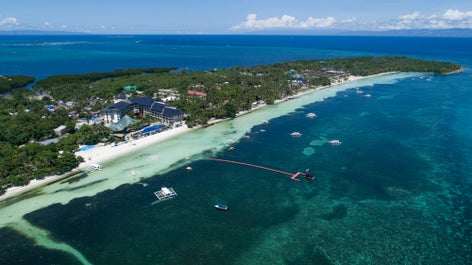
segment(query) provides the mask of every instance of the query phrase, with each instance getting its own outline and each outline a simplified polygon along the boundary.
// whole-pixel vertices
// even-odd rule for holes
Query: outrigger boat
[[[89,169],[91,172],[99,170],[102,170],[103,168],[100,164],[94,163],[95,164],[91,164],[89,167]]]
[[[177,194],[174,190],[173,188],[169,187],[162,187],[161,190],[155,191],[154,193],[158,200],[162,200],[171,199],[177,196]]]

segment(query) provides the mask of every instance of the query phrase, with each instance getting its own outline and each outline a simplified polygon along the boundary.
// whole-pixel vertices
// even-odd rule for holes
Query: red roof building
[[[194,95],[200,97],[206,97],[207,95],[206,93],[199,91],[192,90],[188,90],[187,93],[189,95]]]

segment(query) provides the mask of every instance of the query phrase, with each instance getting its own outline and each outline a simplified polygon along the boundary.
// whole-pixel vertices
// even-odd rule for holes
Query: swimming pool
[[[87,145],[85,146],[81,147],[80,146],[79,151],[86,151],[91,149],[95,147],[95,145]]]

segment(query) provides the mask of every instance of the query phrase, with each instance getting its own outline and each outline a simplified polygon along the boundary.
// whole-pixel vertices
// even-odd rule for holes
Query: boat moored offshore
[[[154,193],[158,200],[172,199],[173,198],[177,196],[177,194],[174,190],[173,188],[169,187],[163,187],[159,190],[154,192]]]
[[[92,171],[102,170],[103,168],[100,164],[94,163],[89,166],[90,171],[94,172]]]
[[[314,113],[311,112],[305,115],[307,116],[305,117],[310,118],[315,118],[318,116]]]
[[[215,204],[214,206],[217,210],[226,211],[228,210],[228,206],[224,204]]]
[[[339,146],[343,143],[342,142],[336,139],[334,139],[327,142],[333,146]]]

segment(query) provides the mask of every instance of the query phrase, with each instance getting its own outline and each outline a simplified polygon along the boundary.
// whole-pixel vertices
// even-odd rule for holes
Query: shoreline
[[[169,129],[159,133],[123,143],[116,146],[108,145],[98,145],[88,150],[75,152],[75,155],[83,157],[85,161],[81,163],[78,167],[66,173],[59,175],[48,176],[42,179],[35,179],[30,181],[27,185],[8,188],[4,194],[0,195],[0,202],[10,199],[45,186],[62,180],[81,172],[87,171],[92,164],[101,164],[117,158],[122,157],[129,153],[166,140],[174,137],[206,126],[201,125],[190,128],[184,123],[181,127]],[[328,88],[359,80],[398,73],[396,72],[386,72],[373,75],[365,76],[349,76],[348,80],[325,86],[313,88],[308,88],[286,97],[275,101],[274,104],[278,104],[282,102],[296,98]],[[236,115],[236,118],[240,116],[257,110],[267,106],[267,104],[260,104],[248,110],[240,112]],[[215,119],[208,121],[207,127],[226,120],[228,119]]]
[[[124,156],[129,153],[153,144],[161,142],[176,136],[198,128],[200,127],[188,128],[185,124],[180,127],[174,128],[149,136],[141,138],[136,140],[132,140],[117,146],[107,145],[99,145],[85,151],[78,151],[74,155],[83,157],[85,161],[81,163],[78,167],[68,172],[61,175],[56,175],[48,176],[42,179],[32,179],[27,185],[11,187],[7,189],[5,193],[0,196],[0,202],[16,197],[42,187],[62,180],[79,173],[88,171],[91,164],[100,164],[105,163],[116,158]]]

